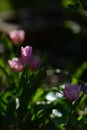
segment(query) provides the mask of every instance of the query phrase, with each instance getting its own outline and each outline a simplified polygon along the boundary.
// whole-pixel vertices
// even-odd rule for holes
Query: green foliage
[[[81,82],[81,77],[84,72],[87,68],[87,62],[83,62],[85,63],[82,63],[81,67],[80,65],[79,67],[73,75],[72,78],[72,83],[84,82],[82,80]]]

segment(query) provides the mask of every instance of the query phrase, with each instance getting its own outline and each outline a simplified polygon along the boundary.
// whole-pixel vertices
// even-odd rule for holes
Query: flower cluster
[[[19,58],[15,57],[11,60],[8,60],[8,62],[12,70],[16,72],[20,72],[24,70],[23,69],[27,66],[30,66],[30,68],[32,71],[36,71],[40,66],[41,62],[40,58],[36,56],[36,57],[32,55],[32,46],[27,46],[25,47],[21,47],[21,57]]]

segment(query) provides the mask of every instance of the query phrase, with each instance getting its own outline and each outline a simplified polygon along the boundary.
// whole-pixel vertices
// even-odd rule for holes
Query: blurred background
[[[0,32],[3,33],[1,32],[9,33],[11,29],[18,29],[16,28],[24,29],[26,33],[25,44],[27,44],[32,45],[35,49],[40,51],[40,53],[44,54],[46,57],[45,65],[53,66],[55,68],[65,69],[73,73],[81,64],[87,60],[87,10],[86,12],[87,6],[87,2],[84,0],[0,0]]]

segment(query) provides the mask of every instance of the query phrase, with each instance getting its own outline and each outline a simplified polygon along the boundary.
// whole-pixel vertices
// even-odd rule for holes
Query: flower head
[[[81,89],[81,86],[77,84],[71,85],[72,84],[67,84],[65,85],[64,94],[65,98],[70,101],[74,101],[78,99],[79,98],[79,94]]]
[[[81,86],[81,90],[85,93],[87,93],[87,83],[86,83]]]
[[[15,45],[19,45],[20,44],[24,41],[25,35],[25,31],[23,30],[12,30],[9,34],[9,36],[12,41]]]
[[[33,58],[30,64],[30,68],[33,72],[34,71],[38,70],[41,64],[41,61],[39,57],[33,57]]]
[[[8,62],[11,68],[14,72],[19,72],[23,71],[24,67],[23,64],[20,59],[19,59],[15,57],[16,58],[11,59],[13,60],[8,60]]]
[[[27,46],[25,47],[21,47],[21,60],[24,66],[29,65],[32,59],[32,47],[31,46]]]

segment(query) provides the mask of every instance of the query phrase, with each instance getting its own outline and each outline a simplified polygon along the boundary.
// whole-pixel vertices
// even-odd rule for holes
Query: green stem
[[[84,95],[84,93],[82,93],[78,100],[73,104],[73,110],[77,108],[82,99]]]
[[[74,103],[70,103],[70,109],[69,110],[67,123],[65,127],[68,129],[66,130],[69,130],[73,127],[71,123],[72,123],[73,116],[74,118],[76,114],[77,107],[79,107],[79,103],[80,103],[84,95],[84,93],[82,93],[78,100],[73,104]],[[78,122],[77,121],[77,123],[78,123]]]
[[[67,125],[70,124],[72,115],[72,103],[70,103],[70,106],[68,116]]]
[[[11,77],[6,70],[2,65],[0,65],[0,69],[9,77],[11,78]]]

